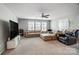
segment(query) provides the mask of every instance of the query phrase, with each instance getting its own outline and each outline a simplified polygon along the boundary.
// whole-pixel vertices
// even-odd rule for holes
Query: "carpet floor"
[[[41,38],[37,37],[33,38],[22,38],[22,41],[21,39],[20,43],[17,48],[11,50],[7,50],[4,54],[5,55],[78,55],[79,53],[79,42],[76,43],[78,44],[71,45],[69,46],[65,45],[62,43],[56,40],[47,41],[43,41]]]

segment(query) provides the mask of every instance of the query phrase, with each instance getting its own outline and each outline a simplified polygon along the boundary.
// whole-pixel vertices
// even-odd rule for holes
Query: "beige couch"
[[[24,36],[28,38],[31,37],[40,37],[40,32],[38,31],[33,31],[29,32],[25,32]]]

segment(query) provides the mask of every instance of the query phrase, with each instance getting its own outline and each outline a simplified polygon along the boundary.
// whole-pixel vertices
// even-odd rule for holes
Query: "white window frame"
[[[41,22],[39,21],[35,21],[35,31],[40,31],[41,29]]]
[[[42,22],[42,27],[41,31],[47,31],[47,22],[45,21]]]
[[[28,31],[34,31],[34,21],[28,21]],[[32,28],[29,27],[30,25],[31,27]]]

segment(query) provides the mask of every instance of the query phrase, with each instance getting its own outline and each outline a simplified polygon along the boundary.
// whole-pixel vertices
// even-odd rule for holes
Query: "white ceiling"
[[[49,19],[59,18],[62,17],[70,15],[78,14],[79,13],[78,9],[79,11],[79,5],[72,3],[5,3],[4,5],[10,9],[17,17],[24,18],[28,18],[37,19],[41,19],[41,13],[43,12],[47,14],[50,14],[50,18]]]

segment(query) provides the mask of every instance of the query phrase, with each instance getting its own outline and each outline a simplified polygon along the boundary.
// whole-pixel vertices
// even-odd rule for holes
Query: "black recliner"
[[[67,33],[63,34],[59,35],[59,36],[58,40],[63,43],[67,45],[71,45],[76,43],[77,39],[76,38],[73,34],[74,33]]]

